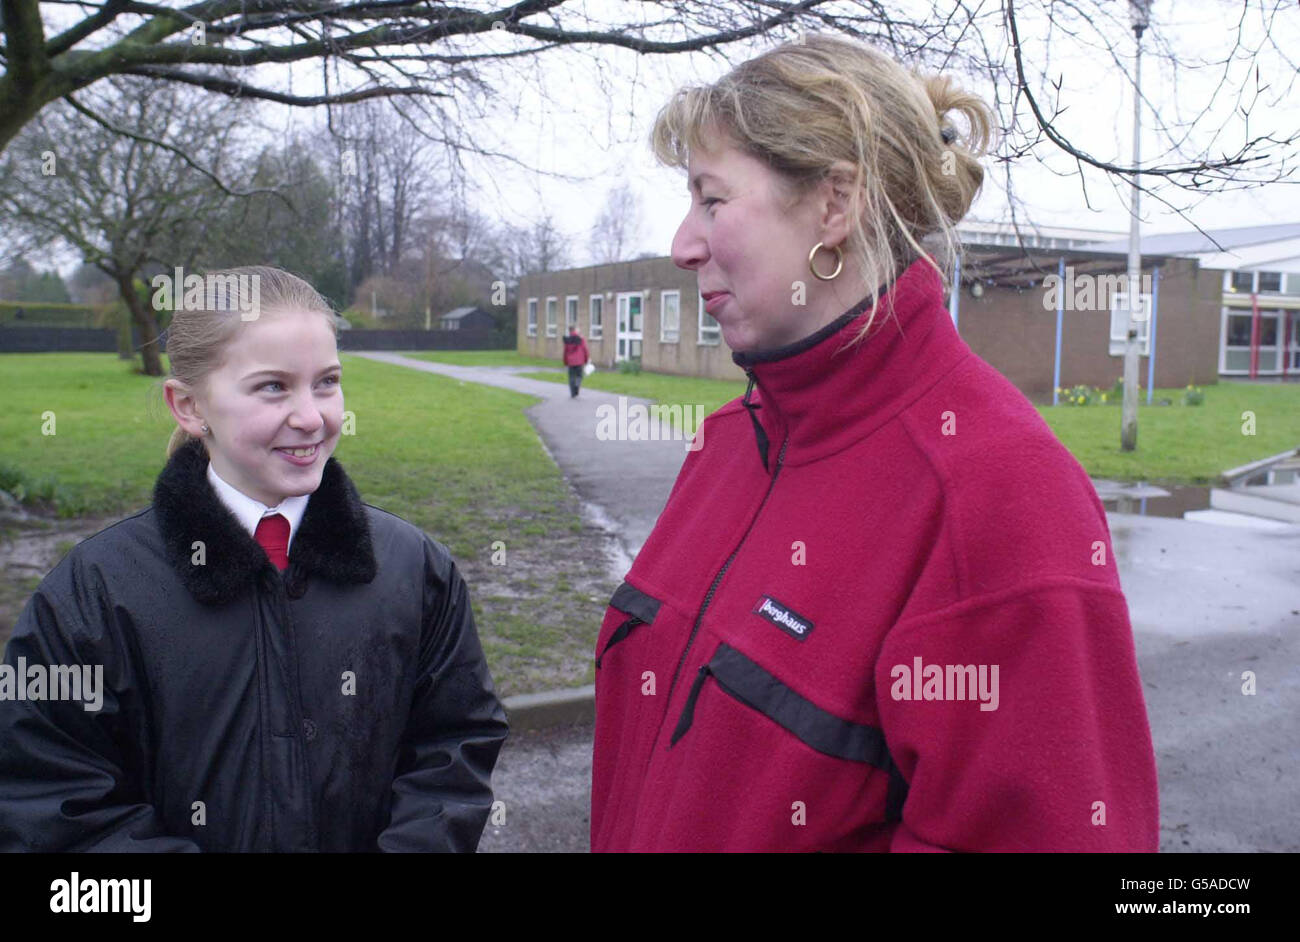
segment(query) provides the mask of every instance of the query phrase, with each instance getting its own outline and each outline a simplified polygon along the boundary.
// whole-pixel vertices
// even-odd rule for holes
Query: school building
[[[1127,317],[1127,241],[1120,233],[1061,227],[1013,230],[1004,224],[971,222],[961,226],[962,252],[948,298],[950,316],[968,345],[1032,399],[1050,401],[1054,388],[1079,384],[1109,388],[1122,374]],[[1182,235],[1150,236],[1143,240],[1142,305],[1148,316],[1140,325],[1140,379],[1142,388],[1213,384],[1221,375],[1292,379],[1300,374],[1300,224],[1211,231],[1212,243]],[[679,269],[668,256],[526,275],[518,285],[518,352],[561,360],[561,337],[575,324],[587,340],[593,363],[604,368],[635,358],[648,371],[719,378],[742,378],[713,318],[705,312],[693,271]]]

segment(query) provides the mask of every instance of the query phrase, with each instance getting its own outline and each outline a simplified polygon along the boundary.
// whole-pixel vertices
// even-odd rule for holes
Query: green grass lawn
[[[590,655],[609,589],[586,587],[581,593],[569,589],[593,568],[581,551],[584,537],[577,502],[522,411],[537,398],[342,354],[345,408],[355,414],[355,435],[342,435],[334,452],[367,502],[402,516],[447,546],[467,570],[481,635],[500,692],[511,694],[591,681]],[[26,504],[64,517],[90,515],[124,516],[148,505],[174,422],[152,377],[141,376],[111,353],[0,354],[0,488],[27,494]],[[489,565],[494,540],[507,546],[509,567]],[[54,435],[42,435],[43,413],[53,413]]]
[[[562,364],[559,360],[526,356],[512,350],[475,350],[473,351],[403,351],[403,356],[440,363],[467,366],[509,366],[532,367],[536,366],[561,368]]]
[[[509,391],[474,385],[343,354],[345,408],[356,415],[356,435],[340,437],[335,455],[353,477],[366,500],[411,520],[460,553],[470,551],[484,538],[484,516],[512,518],[541,529],[554,522],[545,519],[566,491],[559,470],[545,453],[522,410],[539,400]],[[154,378],[139,375],[112,354],[15,354],[0,356],[0,398],[7,404],[0,416],[0,486],[8,489],[16,475],[22,476],[30,493],[44,481],[60,515],[124,513],[148,504],[173,423]],[[42,414],[53,412],[55,435],[42,435]]]
[[[1093,477],[1190,485],[1214,482],[1222,471],[1300,446],[1300,384],[1270,385],[1226,382],[1204,387],[1205,402],[1198,407],[1181,406],[1183,389],[1156,389],[1153,399],[1170,398],[1174,406],[1138,406],[1138,450],[1127,454],[1120,450],[1120,407],[1110,405],[1037,407],[1052,430]],[[703,404],[707,414],[744,392],[746,383],[644,372],[631,374],[599,371],[584,380],[584,386],[649,399],[662,404]],[[1249,410],[1255,413],[1255,435],[1243,435],[1243,413]],[[565,383],[563,374],[529,374],[531,378]],[[1140,403],[1145,403],[1145,389],[1141,390]]]
[[[1153,400],[1171,399],[1173,406],[1146,406],[1145,389],[1139,395],[1137,450],[1126,453],[1120,450],[1121,409],[1118,405],[1068,406],[1039,406],[1039,411],[1057,436],[1093,477],[1181,484],[1213,484],[1223,471],[1300,446],[1300,384],[1253,384],[1225,381],[1203,387],[1205,400],[1201,406],[1182,406],[1183,389],[1155,389]],[[1247,412],[1254,413],[1254,434],[1243,434]]]

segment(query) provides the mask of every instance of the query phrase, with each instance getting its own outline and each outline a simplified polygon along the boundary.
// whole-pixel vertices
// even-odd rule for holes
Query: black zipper
[[[678,722],[670,739],[670,747],[676,743],[689,729],[693,722],[693,715],[696,702],[705,681],[712,672],[710,665],[706,663],[700,667],[695,680],[692,685]]]
[[[670,686],[667,702],[671,703],[672,697],[684,663],[688,655],[704,616],[722,579],[739,552],[771,495],[783,464],[784,457],[789,439],[788,434],[783,440],[769,486],[760,504],[739,543],[724,563],[711,584],[694,624],[685,649],[680,657]],[[697,685],[702,682],[697,678]]]
[[[611,635],[600,655],[595,660],[595,666],[599,670],[603,658],[614,645],[628,636],[633,628],[646,623],[637,616],[631,616],[622,623]]]

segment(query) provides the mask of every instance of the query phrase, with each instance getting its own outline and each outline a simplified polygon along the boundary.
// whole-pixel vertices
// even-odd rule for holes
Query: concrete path
[[[616,533],[630,563],[648,537],[662,509],[686,455],[685,441],[604,441],[597,438],[599,408],[604,404],[618,410],[622,398],[627,405],[649,406],[648,400],[584,388],[577,399],[570,398],[568,385],[527,378],[516,374],[529,370],[512,367],[468,367],[429,362],[389,352],[362,352],[353,355],[541,397],[544,401],[525,410],[541,438],[572,485],[601,523]]]
[[[1127,597],[1157,759],[1160,787],[1162,852],[1247,851],[1300,851],[1300,574],[1300,525],[1262,531],[1150,516],[1110,513],[1108,519],[1123,588]],[[571,401],[566,385],[519,378],[513,368],[456,367],[372,352],[370,358],[539,396],[545,401],[527,410],[542,439],[580,495],[607,515],[631,559],[649,534],[685,456],[683,442],[597,442],[597,406],[618,403],[618,396],[590,389]],[[510,737],[493,785],[507,809],[507,825],[487,828],[482,850],[586,850],[591,726],[582,725]],[[1243,694],[1246,671],[1254,672],[1255,693]]]
[[[1300,852],[1300,526],[1264,531],[1129,514],[1107,514],[1130,615],[1155,749],[1160,787],[1162,852]],[[1255,693],[1243,694],[1246,671],[1253,672]]]

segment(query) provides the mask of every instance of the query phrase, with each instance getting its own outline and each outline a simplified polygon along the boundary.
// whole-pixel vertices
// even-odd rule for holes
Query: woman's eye
[[[713,204],[721,202],[720,198],[703,198],[702,203],[705,207],[709,207]]]
[[[341,385],[341,376],[336,374],[326,378],[326,382],[332,381],[334,385]]]
[[[282,386],[278,381],[270,381],[259,386],[259,391],[265,389],[270,386]]]

